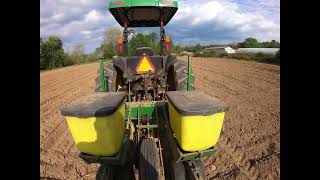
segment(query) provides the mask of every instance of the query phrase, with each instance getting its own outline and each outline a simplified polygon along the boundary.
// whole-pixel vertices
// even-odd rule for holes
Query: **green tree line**
[[[52,69],[52,68],[64,66],[65,53],[62,47],[63,44],[60,38],[55,36],[51,36],[47,39],[44,39],[40,37],[40,68],[41,70],[46,69]]]
[[[248,38],[247,38],[242,42],[238,43],[238,47],[241,48],[280,48],[280,42],[279,42],[275,40],[270,41],[260,42],[255,38],[251,37]]]
[[[50,36],[46,38],[40,37],[40,70],[54,69],[55,68],[73,65],[76,64],[84,63],[89,62],[93,62],[97,60],[97,54],[94,52],[89,54],[85,54],[84,52],[85,50],[84,45],[80,44],[75,44],[72,49],[71,53],[66,53],[63,48],[63,43],[61,39],[57,36]]]
[[[84,45],[80,44],[75,44],[71,52],[66,53],[63,48],[63,42],[59,37],[55,36],[49,36],[48,38],[44,38],[40,37],[40,70],[50,69],[88,62],[94,62],[98,60],[98,54],[103,56],[104,59],[110,59],[114,56],[124,54],[117,52],[117,38],[122,36],[122,32],[120,28],[108,28],[104,33],[102,42],[99,47],[93,52],[89,54],[85,54]],[[129,36],[128,48],[128,52],[129,56],[133,56],[136,48],[141,47],[151,47],[155,52],[155,54],[160,54],[160,40],[159,33],[151,32],[149,33],[139,33]],[[235,49],[240,48],[280,48],[280,42],[274,40],[270,41],[260,42],[255,38],[249,37],[242,42],[230,44],[225,44]],[[172,53],[179,54],[183,51],[193,52],[195,54],[200,52],[204,49],[208,47],[220,46],[222,45],[204,45],[198,44],[191,46],[186,46],[175,44],[171,37],[170,39],[170,45],[171,49],[170,52],[165,52],[165,54]]]
[[[135,52],[135,49],[141,47],[150,47],[154,50],[155,54],[160,54],[160,35],[154,32],[149,32],[151,33],[139,33],[132,35],[129,36],[128,45],[128,52],[129,56],[133,56]],[[104,59],[110,59],[114,56],[118,55],[123,55],[123,53],[121,53],[117,52],[117,38],[122,36],[122,31],[118,28],[110,28],[105,31],[103,40],[99,47],[96,49],[95,53],[100,54],[102,54]],[[170,37],[170,43],[172,49],[173,47],[173,42],[171,38]]]

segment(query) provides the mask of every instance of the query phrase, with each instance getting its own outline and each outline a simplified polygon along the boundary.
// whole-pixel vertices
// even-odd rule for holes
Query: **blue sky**
[[[193,45],[197,43],[206,44],[215,44],[239,42],[250,36],[255,37],[261,41],[270,40],[274,39],[280,41],[280,0],[185,0],[179,0],[179,8],[176,14],[166,27],[166,33],[171,36],[175,43],[185,45]],[[109,27],[120,27],[114,18],[108,11],[107,7],[109,0],[40,0],[40,36],[45,37],[52,35],[57,35],[63,40],[65,51],[71,51],[74,45],[80,43],[85,45],[86,52],[92,52],[99,46],[103,38],[103,32]],[[159,32],[159,28],[140,28],[140,31],[152,31]]]

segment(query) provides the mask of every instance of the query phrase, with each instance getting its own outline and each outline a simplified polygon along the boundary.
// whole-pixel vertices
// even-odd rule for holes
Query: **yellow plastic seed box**
[[[123,138],[125,126],[125,102],[126,93],[122,92],[115,92],[111,93],[99,93],[87,96],[62,109],[62,115],[66,116],[67,123],[75,144],[79,151],[87,154],[101,156],[112,156],[119,152]]]
[[[224,103],[215,98],[213,98],[202,93],[197,91],[185,92],[187,91],[167,91],[168,103],[169,111],[170,123],[172,130],[175,134],[177,141],[180,146],[182,150],[191,152],[195,151],[199,151],[208,149],[214,146],[217,142],[219,138],[223,123],[225,113],[228,109],[228,106]]]

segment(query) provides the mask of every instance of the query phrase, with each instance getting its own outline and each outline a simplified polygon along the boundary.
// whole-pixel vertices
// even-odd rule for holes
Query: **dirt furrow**
[[[53,90],[54,87],[59,87],[59,83],[67,83],[73,80],[75,80],[75,78],[84,80],[83,78],[79,78],[79,76],[84,76],[84,73],[90,73],[91,75],[91,66],[88,70],[88,68],[83,69],[85,68],[78,69],[77,71],[70,73],[58,73],[60,74],[49,78],[42,78],[42,77],[40,78],[44,80],[42,81],[47,83],[40,83],[40,89],[44,92]],[[97,68],[99,68],[96,66],[92,66]]]
[[[261,83],[255,83],[255,85],[254,87],[259,89],[260,90],[264,88],[268,87],[271,85],[278,85],[279,83],[278,79],[272,78],[272,82],[271,80],[264,79],[260,77],[255,77],[248,73],[247,72],[243,73],[239,73],[235,74],[225,73],[225,71],[223,70],[217,70],[214,68],[203,66],[197,67],[197,66],[193,68],[200,69],[206,71],[211,72],[214,74],[216,74],[227,77],[227,78],[231,78],[231,79],[240,81],[245,84],[247,85],[251,85],[250,88],[253,84],[254,85],[252,82],[258,81]],[[239,78],[240,76],[241,78],[241,79]],[[261,82],[262,80],[264,82]]]
[[[61,88],[60,84],[61,85],[69,85],[69,83],[74,81],[76,80],[83,81],[90,80],[86,78],[88,76],[92,78],[95,78],[93,77],[91,72],[81,72],[83,73],[68,75],[59,77],[59,80],[52,82],[52,80],[47,80],[49,81],[53,83],[53,84],[49,86],[43,87],[41,89],[44,94],[48,94],[46,93],[51,92],[54,90],[57,90]]]
[[[87,80],[86,75],[88,75],[91,73],[86,73],[88,74],[83,74],[80,76],[76,76],[69,80],[69,81],[65,80],[59,81],[56,88],[53,89],[48,91],[49,92],[43,91],[43,93],[46,95],[41,99],[40,104],[41,105],[54,98],[58,96],[60,96],[67,92],[69,90],[71,93],[70,89],[66,89],[65,91],[61,92],[61,87],[66,86],[70,86],[70,82],[70,80],[72,84],[81,84],[86,82],[83,80]],[[42,89],[40,90],[42,91]]]

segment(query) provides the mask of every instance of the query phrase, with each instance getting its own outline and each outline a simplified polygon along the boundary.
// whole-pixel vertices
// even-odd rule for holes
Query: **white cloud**
[[[190,41],[190,38],[195,39],[190,31],[199,31],[200,40],[202,36],[210,37],[206,33],[202,33],[204,29],[200,29],[200,25],[201,27],[205,26],[207,29],[204,31],[209,31],[208,33],[220,33],[221,37],[222,37],[228,34],[222,34],[230,32],[239,34],[237,40],[242,40],[244,36],[252,36],[256,37],[260,40],[280,39],[280,24],[276,20],[270,19],[263,14],[256,11],[243,11],[238,4],[230,1],[211,1],[195,4],[190,2],[186,2],[181,4],[176,16],[173,19],[173,23],[169,25],[173,32],[178,29],[174,27],[176,26],[181,29],[181,24],[185,24],[185,29],[183,30],[185,34],[183,41]],[[273,4],[268,4],[269,6],[276,7],[276,1],[274,1]],[[229,34],[230,38],[231,37],[237,36],[236,34]],[[267,5],[267,1],[261,1],[261,3]],[[218,40],[216,39],[211,39],[212,43]],[[211,40],[207,38],[208,42]]]
[[[266,6],[274,8],[278,8],[276,9],[280,8],[280,0],[258,0],[259,3]]]
[[[97,22],[100,21],[104,18],[102,14],[101,14],[95,10],[93,10],[91,11],[85,15],[84,21],[89,23],[93,22]]]
[[[62,38],[64,43],[64,47],[70,49],[74,44],[81,43],[88,47],[88,51],[92,51],[98,46],[100,42],[97,38],[102,39],[101,37],[105,28],[113,25],[117,22],[106,12],[107,8],[106,7],[108,0],[99,1],[85,0],[41,0],[40,11],[40,36],[45,36],[56,35]]]
[[[57,21],[63,20],[64,16],[64,13],[58,13],[60,14],[56,14],[52,16],[52,20]]]
[[[280,4],[280,0],[243,0],[235,2],[235,0],[201,0],[195,1],[188,0],[184,1],[179,1],[179,7],[178,11],[166,28],[166,33],[171,33],[172,37],[176,42],[185,43],[192,43],[196,42],[208,44],[212,43],[242,41],[245,37],[252,36],[262,40],[280,39],[280,15],[279,10]],[[116,26],[120,27],[112,15],[108,12],[107,8],[109,0],[41,0],[40,9],[40,36],[57,35],[61,37],[65,46],[69,47],[77,43],[81,43],[85,44],[89,51],[93,51],[101,43],[104,30],[108,27]],[[148,31],[148,27],[143,29]]]
[[[90,35],[91,33],[91,31],[85,30],[79,32],[82,34],[85,35]]]

